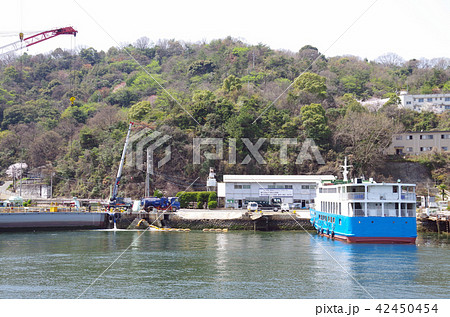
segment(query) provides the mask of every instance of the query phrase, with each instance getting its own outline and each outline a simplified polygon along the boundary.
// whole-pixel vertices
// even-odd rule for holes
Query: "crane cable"
[[[73,50],[74,43],[72,42],[76,40],[76,38],[74,37],[75,39],[71,38],[71,48],[70,52],[72,55],[73,53],[70,65],[70,72],[72,75],[71,77],[69,74],[70,84],[70,92],[72,96],[70,98],[71,105],[73,106],[76,99],[74,96],[74,88],[75,74],[73,70],[73,65],[75,57],[75,54],[73,54],[74,49]]]

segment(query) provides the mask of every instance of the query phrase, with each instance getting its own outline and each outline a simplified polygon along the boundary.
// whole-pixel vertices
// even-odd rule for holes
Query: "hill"
[[[396,131],[450,129],[450,114],[419,113],[397,107],[396,92],[406,88],[412,93],[450,92],[450,62],[448,58],[404,61],[394,54],[387,54],[374,61],[363,60],[354,56],[325,57],[314,46],[306,45],[297,52],[273,50],[265,45],[249,45],[233,38],[215,40],[208,43],[186,43],[163,39],[153,46],[144,38],[122,49],[112,47],[106,52],[85,48],[75,53],[56,48],[51,54],[31,56],[26,53],[18,57],[3,58],[0,64],[0,168],[2,174],[10,164],[25,161],[31,169],[38,167],[48,182],[53,171],[54,195],[92,198],[107,197],[118,166],[129,120],[139,122],[133,133],[145,130],[148,140],[170,140],[155,151],[154,163],[167,158],[165,150],[170,144],[170,160],[154,170],[151,186],[169,194],[188,188],[203,188],[210,167],[215,167],[218,175],[230,173],[260,174],[336,173],[344,156],[349,156],[355,175],[376,176],[386,159],[383,151]],[[124,171],[121,190],[125,196],[142,197],[145,179],[144,167],[128,164]],[[376,112],[364,108],[360,102],[374,97],[390,98],[388,103]],[[199,165],[195,160],[195,146],[203,142]],[[450,182],[441,166],[436,175],[442,182]],[[219,139],[223,152],[213,152]],[[140,150],[136,141],[132,146],[135,153]],[[205,157],[206,151],[216,155]],[[73,105],[69,99],[76,96]],[[323,162],[318,159],[319,152]]]

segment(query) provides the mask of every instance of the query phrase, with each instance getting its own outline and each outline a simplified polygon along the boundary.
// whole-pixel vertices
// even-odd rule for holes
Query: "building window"
[[[432,102],[432,98],[427,98],[428,103],[429,102]]]
[[[400,135],[401,136],[396,136],[396,140],[402,140],[402,136]]]
[[[420,135],[420,139],[433,139],[433,135]]]
[[[242,185],[242,189],[250,189],[250,185]]]
[[[411,101],[407,101],[406,104],[409,105],[411,104]]]
[[[442,134],[441,137],[441,139],[450,139],[450,134]]]
[[[445,147],[440,148],[443,150],[441,151],[448,151],[448,147],[445,146]]]
[[[235,183],[234,188],[235,189],[242,189],[242,185],[236,185]]]
[[[285,185],[285,189],[293,189],[293,185]]]
[[[424,100],[424,98],[420,98],[419,97],[418,102],[423,102]]]
[[[445,97],[445,101],[450,101],[450,97]]]
[[[408,140],[412,140],[413,139],[413,135],[407,135],[406,138]]]
[[[413,152],[413,148],[411,147],[407,147],[406,150],[408,152]]]
[[[432,147],[420,147],[420,151],[422,152],[427,151],[431,151],[432,149]]]

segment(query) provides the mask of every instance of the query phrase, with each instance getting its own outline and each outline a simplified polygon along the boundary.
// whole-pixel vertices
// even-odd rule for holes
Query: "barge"
[[[46,230],[64,230],[87,229],[103,229],[108,228],[113,220],[108,213],[94,212],[20,212],[16,213],[0,213],[0,232],[5,231]]]

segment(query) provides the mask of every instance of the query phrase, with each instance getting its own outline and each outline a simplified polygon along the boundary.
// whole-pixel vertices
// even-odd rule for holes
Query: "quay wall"
[[[135,214],[121,214],[121,216],[117,221],[117,228],[122,229],[128,229],[136,218],[145,219],[149,224],[161,227],[191,229],[191,230],[214,229],[244,230],[271,231],[284,230],[314,230],[308,218],[299,217],[294,214],[281,213],[273,214],[249,213],[245,211],[189,211],[181,210],[177,212],[169,212],[163,213],[159,212],[155,212]]]
[[[444,232],[449,233],[450,229],[450,220],[447,218],[441,219],[434,217],[430,217],[428,218],[417,218],[417,231],[420,232],[435,232],[442,233]]]

